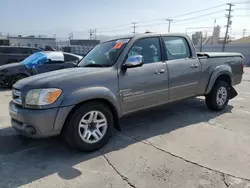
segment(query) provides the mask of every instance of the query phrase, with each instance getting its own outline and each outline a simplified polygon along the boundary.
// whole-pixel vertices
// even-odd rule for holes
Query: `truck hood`
[[[17,89],[29,88],[33,89],[37,88],[58,87],[60,88],[65,87],[69,87],[70,83],[75,85],[80,84],[83,82],[78,83],[78,78],[82,78],[88,76],[86,75],[90,75],[105,71],[106,68],[93,68],[73,67],[75,68],[71,68],[54,71],[36,75],[34,76],[23,79],[16,83],[13,87]]]

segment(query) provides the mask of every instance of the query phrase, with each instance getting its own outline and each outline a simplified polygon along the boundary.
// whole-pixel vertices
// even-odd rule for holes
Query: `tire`
[[[23,74],[17,74],[15,75],[10,78],[9,87],[12,88],[15,83],[22,79],[26,78],[27,76]]]
[[[62,134],[65,140],[69,145],[71,147],[83,151],[88,152],[97,150],[106,145],[108,141],[112,135],[114,124],[113,114],[108,107],[100,102],[87,102],[80,107],[72,114],[70,116],[67,121],[63,130]],[[100,127],[97,135],[97,129],[98,124],[94,125],[90,123],[86,123],[87,119],[91,119],[89,115],[94,112],[94,114],[98,114],[96,119],[100,121],[100,123],[102,118],[104,123],[99,125],[104,125],[106,121],[107,126]],[[96,138],[96,136],[100,137],[98,141]],[[101,137],[99,133],[104,133]],[[88,138],[89,137],[88,141],[84,138]],[[104,121],[103,116],[105,119]],[[90,133],[91,135],[89,138]]]
[[[227,105],[229,100],[230,88],[230,87],[227,82],[221,81],[216,81],[216,82],[213,87],[209,94],[207,95],[205,101],[206,99],[206,104],[209,109],[213,111],[220,111],[224,109]],[[217,97],[218,95],[218,99]]]

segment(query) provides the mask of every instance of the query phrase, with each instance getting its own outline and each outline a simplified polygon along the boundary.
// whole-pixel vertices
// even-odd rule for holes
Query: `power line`
[[[133,22],[132,25],[133,30],[133,34],[137,33],[135,32],[136,28],[141,27],[145,27],[161,25],[167,24],[166,21],[166,20],[174,18],[180,18],[182,17],[191,15],[207,11],[225,6],[227,4],[222,4],[215,6],[200,10],[183,14],[178,15],[167,18],[169,19],[164,18],[158,19],[141,21],[137,22]],[[119,25],[111,27],[101,28],[97,28],[98,30],[98,32],[113,32],[128,29],[131,27],[131,23],[127,23],[125,24]],[[169,32],[170,30],[170,24],[174,24],[181,22],[192,20],[208,16],[219,13],[223,12],[225,10],[219,10],[221,11],[208,12],[210,13],[203,14],[196,16],[193,17],[176,20],[171,21],[171,23],[169,21]],[[147,25],[139,25],[137,24],[149,22],[154,22],[156,21],[162,21],[159,23],[155,23]],[[250,2],[241,2],[237,3],[234,4],[241,4],[248,3]],[[239,17],[244,17],[248,15],[246,15],[239,15]],[[218,17],[219,20],[222,17]],[[240,8],[239,10],[244,10]]]
[[[97,28],[98,30],[98,31],[102,32],[113,31],[120,30],[124,28],[131,27],[130,25],[132,24],[130,23],[131,24],[127,24],[113,27],[108,28],[104,29]]]
[[[221,13],[225,10],[220,10],[222,11],[218,11],[207,14],[202,15],[198,16],[185,19],[180,20],[176,20],[172,22],[174,24],[180,22],[191,20],[204,17],[215,14],[220,13]],[[151,26],[164,25],[168,23],[164,22],[162,23],[158,23],[146,25],[138,25],[138,27],[147,27]],[[221,19],[221,17],[217,17],[216,19]]]
[[[250,15],[234,15],[234,17],[250,17]]]
[[[250,8],[235,8],[237,9],[233,9],[236,10],[250,10]]]
[[[180,22],[188,20],[190,20],[194,19],[208,16],[214,14],[221,13],[225,10],[222,11],[223,10],[217,11],[210,13],[206,14],[193,17],[185,19],[173,21],[176,23],[176,22]]]
[[[209,10],[210,10],[221,7],[227,5],[225,4],[222,4],[215,6],[200,10],[193,12],[188,13],[175,16],[169,18],[174,18],[186,16],[198,13],[203,12]]]
[[[187,13],[174,16],[168,18],[176,18],[190,15],[206,11],[221,7],[227,5],[225,4],[222,4],[215,6],[200,10],[192,12]],[[149,20],[141,21],[136,22],[138,23],[144,23],[148,22],[161,21],[166,20],[166,18],[161,18],[157,19]]]
[[[235,2],[232,4],[250,4],[250,2],[248,1],[244,2]]]
[[[200,10],[192,12],[186,13],[187,14],[182,14],[170,17],[168,18],[170,19],[177,18],[185,16],[191,15],[202,12],[210,10],[221,7],[227,5],[225,4],[222,4],[215,6]],[[101,32],[106,32],[111,30],[112,28],[112,32],[113,31],[117,30],[114,28],[127,27],[132,23],[127,23],[125,24],[119,25],[107,28],[96,28]],[[167,19],[165,18],[160,18],[159,19],[147,20],[135,22],[138,23],[136,24],[141,23],[153,22],[158,21],[164,21]],[[214,14],[212,13],[214,12],[210,13],[210,14]],[[144,27],[143,25],[142,27]]]

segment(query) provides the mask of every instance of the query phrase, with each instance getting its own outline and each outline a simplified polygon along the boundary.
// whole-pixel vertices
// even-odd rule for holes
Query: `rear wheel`
[[[230,88],[227,82],[221,81],[217,81],[210,92],[206,97],[206,104],[209,109],[214,111],[218,111],[222,110],[227,106],[229,99],[229,88]]]
[[[63,131],[63,136],[68,144],[72,147],[84,151],[92,151],[97,150],[104,146],[108,141],[112,134],[114,123],[113,116],[109,108],[105,105],[99,102],[89,102],[84,104],[73,113],[69,118],[67,122]]]
[[[15,75],[10,78],[9,87],[11,87],[12,88],[14,84],[18,82],[18,81],[27,77],[26,75],[22,74],[19,74]]]

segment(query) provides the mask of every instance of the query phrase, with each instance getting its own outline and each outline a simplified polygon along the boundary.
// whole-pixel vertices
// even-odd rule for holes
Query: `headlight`
[[[26,96],[25,103],[29,105],[48,105],[54,103],[58,98],[61,95],[62,91],[61,89],[54,88],[50,88],[48,89],[34,89],[29,91]]]

